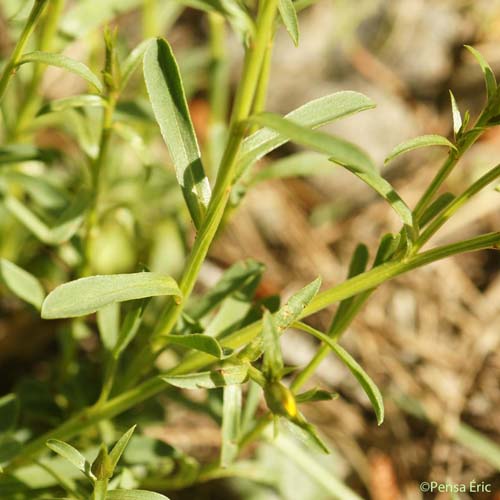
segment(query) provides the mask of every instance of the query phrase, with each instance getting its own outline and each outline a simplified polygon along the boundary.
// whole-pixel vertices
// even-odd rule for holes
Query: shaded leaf
[[[41,107],[37,113],[37,116],[43,115],[49,113],[59,112],[70,109],[85,107],[102,107],[106,104],[103,98],[98,95],[92,94],[85,94],[81,95],[73,96],[53,100]]]
[[[38,309],[40,309],[45,297],[45,292],[41,284],[34,276],[15,264],[5,259],[1,258],[0,261],[0,282],[3,282],[10,291],[23,300],[31,304]]]
[[[420,227],[424,227],[427,224],[447,207],[456,197],[451,193],[447,192],[439,196],[422,214],[418,222],[419,222]]]
[[[152,40],[154,39],[148,38],[139,43],[130,53],[122,64],[120,85],[122,90],[126,87],[127,84],[135,70],[139,67],[145,53],[150,44],[154,41]]]
[[[279,338],[279,333],[272,315],[266,310],[264,313],[262,325],[263,349],[264,353],[262,369],[265,375],[268,380],[278,380],[281,376],[284,367]]]
[[[465,47],[475,58],[479,64],[483,73],[487,92],[488,101],[494,97],[496,93],[497,88],[497,84],[495,76],[490,66],[484,58],[481,53],[471,46],[465,44]]]
[[[47,447],[57,454],[66,459],[76,467],[88,477],[93,479],[94,477],[91,471],[91,465],[85,458],[77,449],[65,442],[55,439],[51,439],[46,442]]]
[[[15,197],[11,196],[6,197],[4,203],[9,212],[15,217],[42,242],[51,245],[58,245],[67,241],[75,234],[83,223],[85,213],[89,200],[88,193],[81,193],[68,208],[64,210],[56,221],[54,225],[50,226],[42,220],[31,210]]]
[[[295,395],[295,399],[297,403],[301,403],[321,401],[333,400],[338,398],[338,394],[316,388],[307,391],[303,393]]]
[[[79,76],[95,87],[101,94],[104,90],[102,84],[98,77],[84,64],[61,54],[38,51],[36,51],[23,55],[18,64],[18,66],[29,62],[40,63],[62,68]]]
[[[238,442],[240,432],[242,401],[242,392],[241,385],[229,385],[224,387],[223,398],[222,425],[222,442],[220,463],[221,467],[226,467],[232,463],[236,457],[239,451]]]
[[[224,358],[224,352],[221,346],[217,340],[209,335],[199,334],[175,335],[171,334],[162,336],[162,339],[168,340],[171,343],[203,352],[220,359]]]
[[[52,162],[60,154],[55,150],[39,148],[26,144],[12,144],[0,147],[0,165],[14,163],[19,163],[29,161],[40,161],[46,163]]]
[[[0,398],[0,435],[12,431],[16,426],[19,413],[19,400],[15,394],[8,394]]]
[[[133,339],[139,330],[145,308],[149,300],[148,298],[147,298],[135,303],[127,313],[120,329],[119,335],[115,346],[113,350],[113,357],[117,359]]]
[[[224,367],[216,370],[184,375],[170,376],[161,376],[160,378],[169,384],[184,389],[197,389],[201,388],[210,389],[235,384],[241,384],[247,379],[248,367],[245,363],[241,365],[233,365]]]
[[[107,492],[106,500],[170,500],[165,496],[154,492],[143,490],[113,490]]]
[[[105,306],[114,302],[120,302],[156,296],[172,295],[180,299],[181,293],[175,281],[170,277],[148,272],[141,273],[106,275],[100,275],[83,278],[60,285],[49,294],[43,303],[42,312],[42,318],[49,319],[83,316],[92,313]]]
[[[115,348],[119,336],[120,328],[120,307],[118,303],[114,302],[102,308],[97,311],[97,324],[101,340],[106,350],[111,351]]]
[[[386,164],[398,156],[407,152],[420,148],[431,146],[444,146],[456,150],[456,146],[451,143],[448,139],[442,136],[434,134],[430,134],[413,138],[398,145],[392,150],[385,160]]]
[[[279,5],[279,12],[282,20],[295,46],[297,46],[299,42],[299,28],[297,14],[295,7],[292,0],[279,0],[278,7]]]
[[[362,94],[350,91],[344,91],[325,96],[309,102],[287,114],[285,118],[306,127],[314,129],[355,113],[375,107],[374,102]],[[270,128],[263,128],[246,138],[242,145],[237,170],[239,176],[250,165],[289,140],[284,135]]]
[[[164,140],[169,150],[175,166],[177,178],[182,190],[188,208],[196,228],[199,228],[210,198],[210,187],[202,165],[200,152],[188,108],[178,66],[169,44],[163,39],[157,39],[150,45],[145,54],[144,61],[144,75],[147,89],[154,113]]]

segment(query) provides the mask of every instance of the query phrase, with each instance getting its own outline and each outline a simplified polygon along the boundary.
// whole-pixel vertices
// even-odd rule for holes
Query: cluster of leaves
[[[3,475],[0,481],[1,498],[48,498],[59,487],[73,498],[154,500],[166,497],[136,488],[175,489],[223,474],[253,476],[235,461],[246,444],[262,435],[272,420],[277,434],[280,421],[316,451],[328,452],[328,446],[299,410],[300,404],[333,399],[337,396],[319,387],[299,392],[324,356],[331,351],[357,379],[372,405],[379,425],[385,416],[380,390],[353,357],[337,341],[377,286],[397,275],[450,255],[499,245],[500,235],[496,232],[421,253],[420,249],[466,201],[500,176],[499,166],[490,170],[459,195],[437,191],[465,152],[487,128],[499,122],[500,94],[494,75],[479,53],[470,47],[485,75],[488,104],[472,127],[468,113],[462,118],[452,95],[454,141],[435,135],[422,136],[395,147],[386,161],[423,146],[446,146],[450,153],[414,210],[410,208],[360,147],[317,129],[326,124],[374,107],[374,102],[360,93],[344,91],[316,99],[283,116],[264,111],[271,43],[280,19],[296,45],[299,39],[297,12],[311,2],[266,0],[256,7],[237,0],[184,0],[162,7],[160,18],[172,23],[185,5],[205,11],[211,23],[212,53],[187,52],[181,69],[166,39],[146,39],[123,58],[124,44],[115,31],[104,30],[102,74],[54,49],[94,29],[117,11],[142,6],[146,20],[153,1],[102,2],[82,1],[63,14],[63,1],[35,0],[10,59],[5,62],[0,83],[4,144],[0,150],[0,233],[10,236],[1,240],[0,280],[3,288],[32,306],[46,320],[71,318],[58,327],[61,357],[47,385],[33,378],[0,402]],[[192,297],[193,289],[211,243],[229,212],[241,202],[247,191],[270,179],[315,174],[333,166],[345,168],[388,202],[401,221],[401,232],[383,236],[369,270],[369,249],[362,243],[355,249],[345,283],[320,292],[321,280],[315,279],[281,305],[279,297],[256,298],[256,290],[265,271],[260,263],[250,260],[234,263],[204,295]],[[94,428],[98,428],[101,440],[108,444],[116,440],[115,426],[124,427],[130,420],[150,424],[160,419],[154,397],[162,391],[190,406],[197,406],[183,391],[209,389],[206,404],[199,408],[222,426],[221,458],[207,466],[147,436],[132,437],[133,428],[125,433],[110,452],[103,444],[91,466],[86,457],[96,455]],[[226,21],[236,31],[246,49],[245,65],[229,120],[225,114],[230,93],[224,66],[224,31]],[[42,102],[38,92],[44,67],[53,65],[77,76],[89,85],[86,93]],[[313,336],[322,343],[312,361],[304,368],[284,366],[279,337],[292,327]],[[198,87],[198,72],[207,71],[211,85],[210,143],[200,148],[187,102]],[[339,301],[329,329],[324,334],[302,321],[306,317]],[[70,147],[45,148],[32,141],[36,131],[54,129],[71,143]],[[255,169],[256,162],[289,141],[308,149]],[[98,332],[102,348],[97,359],[83,361],[78,357],[80,340]],[[82,471],[92,487],[74,479],[59,458],[42,456],[46,445]],[[170,154],[172,170],[166,170],[150,146],[158,139],[158,127]],[[153,360],[167,348],[179,360],[173,368],[158,371]],[[24,50],[36,25],[41,25],[37,51]],[[101,393],[96,394],[89,379],[99,366]],[[191,221],[197,237],[188,255],[186,250]],[[130,439],[125,466],[116,475],[115,468]],[[142,64],[147,100],[135,71]],[[78,439],[83,455],[61,439]],[[6,1],[7,11],[17,20],[13,1]],[[344,498],[357,498],[353,492],[336,490]],[[22,89],[23,103],[17,103],[15,89]],[[38,273],[38,279],[19,265],[23,264]],[[268,410],[258,410],[263,396]]]

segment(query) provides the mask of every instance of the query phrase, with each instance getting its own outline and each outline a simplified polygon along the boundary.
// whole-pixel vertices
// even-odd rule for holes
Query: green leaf
[[[221,467],[227,467],[234,461],[239,451],[238,442],[240,432],[242,401],[242,392],[241,385],[229,385],[223,388],[222,431],[222,442],[220,463]]]
[[[450,95],[451,105],[452,110],[453,128],[456,137],[459,133],[462,127],[462,119],[461,114],[454,96],[451,90],[449,91]]]
[[[45,292],[41,284],[34,276],[15,264],[5,259],[1,258],[0,261],[0,282],[3,282],[10,291],[23,300],[31,304],[39,310],[40,310],[45,297]]]
[[[376,267],[386,262],[393,257],[400,244],[401,240],[401,233],[396,234],[388,233],[382,237],[374,260],[373,267]]]
[[[316,453],[319,452],[326,454],[330,453],[328,447],[319,436],[315,428],[307,422],[300,422],[284,419],[282,421],[290,432],[292,434],[305,444]]]
[[[468,45],[465,45],[466,49],[475,57],[480,66],[483,73],[487,92],[488,100],[489,101],[495,96],[497,88],[497,84],[495,76],[491,68],[480,52],[474,48]]]
[[[398,156],[407,152],[420,148],[431,146],[445,146],[454,150],[458,149],[448,139],[442,136],[434,134],[430,134],[413,138],[398,145],[394,148],[385,160],[386,164]]]
[[[121,72],[121,89],[123,90],[126,86],[131,77],[134,72],[139,66],[148,47],[153,41],[153,39],[149,38],[144,40],[135,47],[125,60],[122,65]]]
[[[94,313],[99,309],[114,302],[119,302],[157,296],[171,295],[180,300],[181,293],[175,281],[170,277],[148,272],[108,275],[100,275],[83,278],[60,285],[49,294],[43,303],[42,312],[42,317],[46,319],[76,317]]]
[[[384,179],[376,170],[366,170],[355,165],[345,165],[345,168],[351,172],[375,191],[390,204],[393,209],[399,216],[404,224],[408,226],[413,227],[414,224],[412,211],[402,199],[389,182]],[[330,160],[338,163],[333,157]]]
[[[299,28],[297,14],[295,7],[292,0],[279,0],[279,12],[283,22],[295,46],[298,46],[299,40]]]
[[[107,492],[106,500],[170,500],[165,496],[154,492],[143,490],[113,490]]]
[[[307,391],[303,393],[295,395],[295,399],[297,403],[301,403],[321,401],[333,400],[338,398],[338,394],[316,388]]]
[[[79,76],[95,87],[101,94],[104,90],[103,85],[97,76],[84,64],[61,54],[38,51],[36,51],[23,55],[18,64],[18,66],[31,62],[36,63],[40,63],[62,68]]]
[[[266,310],[264,314],[262,323],[263,327],[262,332],[264,356],[262,369],[265,375],[268,380],[279,380],[282,374],[283,368],[284,367],[279,338],[279,333],[272,315]]]
[[[51,439],[46,442],[47,447],[74,465],[79,470],[85,474],[88,478],[95,479],[91,471],[91,465],[79,451],[69,444],[59,440],[55,439]]]
[[[356,175],[389,202],[405,224],[413,226],[412,212],[387,181],[380,176],[371,160],[361,149],[345,140],[301,126],[276,114],[268,113],[263,113],[249,118],[250,122],[272,128],[295,142],[330,156],[330,161],[340,164]]]
[[[207,207],[210,197],[210,187],[202,165],[200,151],[191,120],[177,63],[169,45],[164,39],[157,39],[150,45],[145,54],[144,61],[144,75],[147,89],[154,113],[164,140],[169,149],[176,171],[177,179],[181,187],[188,208],[196,228],[199,228]]]
[[[224,352],[221,346],[217,340],[209,335],[201,334],[189,334],[185,335],[171,334],[162,336],[166,340],[173,344],[200,351],[220,359],[224,358]]]
[[[427,224],[446,208],[456,197],[451,193],[447,192],[439,196],[422,214],[418,222],[421,228]]]
[[[134,425],[129,429],[127,430],[114,446],[109,454],[109,457],[113,472],[116,467],[131,438],[136,428],[136,425]]]
[[[62,98],[50,101],[39,109],[37,116],[51,113],[64,111],[68,109],[72,109],[84,107],[102,107],[106,105],[105,101],[101,96],[94,94],[83,94],[80,95]]]
[[[0,165],[25,162],[30,161],[40,161],[44,163],[51,163],[58,155],[57,151],[49,149],[38,148],[34,146],[26,144],[13,144],[0,147]]]
[[[350,354],[337,344],[334,344],[330,342],[329,345],[337,356],[347,367],[356,378],[367,395],[374,409],[377,419],[378,426],[384,421],[384,408],[382,396],[377,386],[363,369]],[[326,343],[325,338],[321,339]]]
[[[6,209],[42,242],[51,245],[59,245],[67,241],[73,237],[83,223],[85,212],[88,206],[89,198],[88,193],[82,193],[63,211],[56,221],[54,225],[50,226],[42,220],[32,211],[14,196],[6,196],[4,201]]]
[[[149,300],[148,298],[134,303],[133,307],[128,311],[122,324],[116,344],[113,350],[113,358],[118,359],[122,353],[134,338],[139,330],[145,308]]]
[[[200,389],[198,388],[211,389],[236,384],[242,384],[247,379],[248,367],[245,363],[241,365],[236,365],[226,366],[216,370],[184,375],[170,376],[161,376],[160,378],[169,384],[179,388],[188,389]]]
[[[0,435],[12,431],[16,426],[19,413],[19,400],[15,394],[9,394],[0,398]]]
[[[352,356],[333,340],[328,336],[304,323],[300,323],[296,326],[303,331],[310,334],[325,343],[347,367],[356,378],[367,395],[374,409],[379,426],[383,421],[384,417],[384,407],[382,397],[378,388],[361,366],[356,362]]]
[[[119,336],[120,328],[120,307],[118,303],[114,302],[102,308],[97,311],[97,324],[101,340],[106,350],[111,352],[115,347]]]
[[[225,299],[243,288],[257,277],[262,275],[264,269],[264,265],[252,259],[249,259],[236,263],[224,272],[221,278],[214,287],[188,307],[188,314],[192,319],[197,320],[202,318]]]
[[[315,128],[325,125],[334,121],[368,109],[374,108],[375,104],[372,100],[360,93],[349,91],[344,91],[325,96],[309,102],[286,115],[285,118],[308,128]],[[270,152],[288,141],[288,138],[279,132],[270,128],[262,128],[243,141],[238,163],[237,171],[240,176],[250,165]]]
[[[279,179],[291,177],[319,175],[324,174],[331,169],[331,163],[324,155],[312,152],[300,152],[273,162],[269,165],[266,165],[252,176],[247,184],[254,185],[260,182],[275,179]]]

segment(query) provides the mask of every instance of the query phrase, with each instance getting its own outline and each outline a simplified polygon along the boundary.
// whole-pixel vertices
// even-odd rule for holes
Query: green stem
[[[101,187],[102,170],[106,160],[113,127],[113,116],[118,97],[115,93],[111,93],[108,97],[104,110],[102,129],[99,143],[98,154],[96,158],[91,164],[92,199],[86,222],[86,234],[84,239],[85,243],[83,274],[89,274],[91,271],[92,246],[98,223],[98,210]]]
[[[451,150],[446,160],[431,182],[414,209],[414,218],[417,222],[431,202],[437,192],[443,183],[448,177],[460,159],[464,154],[477,140],[481,136],[490,117],[491,112],[487,108],[479,117],[473,129],[464,134],[458,144],[458,150]]]
[[[303,319],[336,302],[372,289],[384,282],[411,270],[456,254],[500,247],[500,232],[487,234],[464,241],[439,247],[409,258],[402,262],[387,263],[356,276],[337,286],[326,290],[316,296],[310,304],[301,314],[299,319]],[[160,378],[156,376],[96,407],[88,409],[71,418],[59,427],[23,446],[22,450],[13,460],[7,469],[11,469],[43,450],[48,439],[69,439],[102,420],[109,419],[166,390],[166,383]],[[226,337],[222,342],[223,346],[235,349],[240,348],[255,338],[261,332],[261,322],[257,321]],[[179,365],[167,373],[172,375],[191,372],[213,363],[213,357],[201,353],[186,356]]]
[[[412,252],[416,253],[459,209],[481,190],[500,176],[500,165],[498,165],[476,181],[459,196],[454,199],[439,216],[434,219],[421,234],[412,248]]]
[[[95,482],[92,500],[106,500],[106,495],[108,488],[108,479],[102,479]]]
[[[156,36],[158,33],[158,24],[157,20],[158,16],[157,5],[157,0],[144,0],[144,3],[142,11],[142,20],[143,38],[146,39]]]
[[[15,139],[24,131],[35,115],[40,101],[40,97],[38,91],[46,66],[40,63],[36,63],[33,70],[33,74],[24,99],[20,109],[15,127],[11,135]],[[64,6],[64,0],[52,0],[48,6],[40,36],[40,40],[38,46],[38,50],[43,51],[51,51],[54,39],[57,32],[58,22]]]
[[[39,19],[43,12],[48,0],[36,0],[29,15],[26,24],[6,65],[0,78],[0,103],[2,100],[9,82],[15,71],[15,68],[23,53],[26,45]]]
[[[205,218],[198,233],[192,249],[185,265],[185,271],[180,281],[179,286],[184,299],[183,304],[177,304],[173,301],[170,301],[150,340],[151,345],[144,347],[130,365],[129,373],[125,377],[127,381],[137,379],[142,373],[145,367],[150,366],[153,359],[169,342],[162,336],[170,334],[175,326],[182,311],[182,307],[190,296],[196,282],[199,272],[220,225],[230,194],[235,173],[236,159],[245,134],[245,121],[249,115],[258,84],[263,57],[273,31],[274,21],[277,10],[277,0],[266,0],[261,2],[257,19],[257,29],[255,38],[246,54],[241,84],[236,95],[231,120],[228,143],[221,161],[212,195]]]

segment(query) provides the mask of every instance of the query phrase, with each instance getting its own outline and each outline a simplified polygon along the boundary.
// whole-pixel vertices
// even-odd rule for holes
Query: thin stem
[[[104,500],[106,499],[106,495],[108,488],[108,479],[102,479],[95,482],[92,500]]]
[[[254,41],[246,53],[241,85],[238,89],[232,114],[228,142],[218,172],[213,192],[206,215],[185,265],[185,271],[179,284],[185,303],[192,292],[202,265],[220,225],[230,194],[235,173],[236,159],[245,134],[245,121],[249,115],[258,83],[263,57],[273,31],[274,21],[277,10],[277,0],[265,0],[260,3],[260,8],[257,20],[257,29]],[[149,366],[154,358],[168,343],[163,336],[169,334],[175,326],[182,311],[182,305],[170,300],[168,305],[151,338],[151,346],[146,346],[131,363],[129,371],[132,375],[124,377],[131,380],[140,376],[145,366]]]
[[[300,315],[300,320],[336,302],[372,289],[384,282],[411,270],[459,253],[477,251],[489,248],[500,248],[500,232],[487,234],[464,241],[435,248],[409,258],[405,261],[385,264],[352,278],[337,286],[320,293]],[[156,376],[108,401],[101,406],[87,409],[68,420],[59,427],[23,446],[22,450],[12,461],[7,469],[11,469],[43,450],[48,439],[68,439],[80,433],[85,429],[105,419],[109,419],[166,390],[165,382]],[[230,335],[222,341],[223,347],[240,348],[255,338],[261,332],[261,322],[257,321]],[[213,363],[213,357],[201,353],[186,356],[179,365],[167,373],[172,375],[191,372]]]
[[[158,33],[158,24],[157,20],[158,16],[157,7],[157,0],[144,0],[144,4],[142,10],[142,22],[143,38],[146,39],[156,36]]]
[[[459,196],[454,199],[439,216],[432,221],[422,233],[412,248],[412,252],[415,253],[454,215],[459,208],[460,208],[485,187],[500,176],[500,165],[498,165],[476,181]]]
[[[26,45],[39,19],[43,12],[48,0],[35,0],[34,4],[27,20],[26,24],[8,61],[3,71],[0,81],[0,103],[5,95],[5,91],[11,78],[15,72],[15,68],[23,53]]]
[[[433,179],[414,209],[414,219],[418,221],[428,206],[443,183],[449,176],[460,159],[469,148],[474,144],[484,131],[484,127],[490,118],[490,113],[488,107],[479,117],[473,129],[463,135],[458,145],[458,150],[451,150],[446,160]]]
[[[46,66],[40,63],[36,63],[33,70],[33,74],[24,99],[20,109],[15,127],[11,135],[15,139],[24,131],[28,123],[30,123],[36,112],[41,98],[38,91]],[[58,22],[64,6],[64,0],[52,0],[48,5],[47,10],[41,32],[38,46],[38,50],[43,51],[51,51],[57,30]]]

